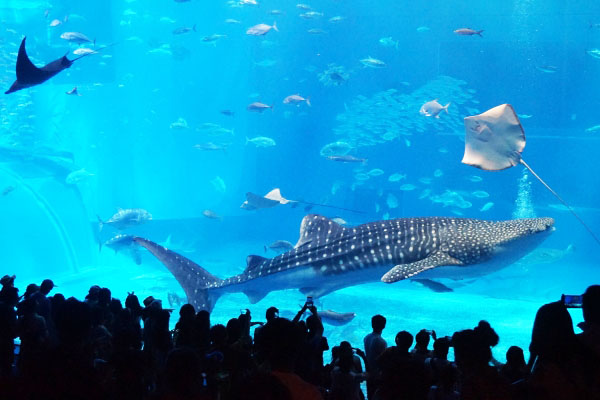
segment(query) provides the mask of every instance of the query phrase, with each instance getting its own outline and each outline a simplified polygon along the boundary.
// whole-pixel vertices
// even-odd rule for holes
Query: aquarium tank
[[[346,316],[326,321],[325,334],[332,345],[344,340],[360,347],[375,313],[388,318],[383,337],[391,344],[397,331],[431,329],[443,337],[487,319],[501,338],[493,353],[499,361],[512,344],[528,349],[536,309],[567,294],[577,295],[599,281],[600,225],[598,162],[600,139],[600,3],[582,1],[435,1],[426,3],[402,1],[330,0],[301,4],[282,0],[142,1],[3,0],[0,4],[0,84],[8,94],[0,96],[0,275],[15,275],[21,295],[28,284],[52,278],[56,293],[83,299],[92,285],[110,288],[113,297],[124,300],[128,293],[160,299],[164,308],[174,309],[171,326],[177,321],[177,309],[188,302],[211,311],[212,323],[224,323],[248,308],[256,321],[263,321],[266,308],[276,305],[282,316],[292,318],[310,295],[318,309]],[[574,324],[582,321],[581,309],[570,309]]]

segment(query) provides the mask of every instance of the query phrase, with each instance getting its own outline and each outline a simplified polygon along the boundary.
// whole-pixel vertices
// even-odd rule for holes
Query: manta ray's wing
[[[405,279],[410,278],[424,271],[440,266],[463,265],[461,261],[446,254],[441,252],[436,252],[421,260],[410,263],[397,265],[395,266],[382,276],[381,281],[387,283],[393,283]]]
[[[66,68],[70,67],[72,65],[72,61],[68,60],[66,56],[64,56],[48,64],[41,68],[37,68],[31,61],[28,56],[25,48],[26,38],[23,38],[19,49],[16,66],[16,73],[17,79],[12,85],[9,90],[4,93],[7,94],[43,83]]]
[[[465,127],[465,152],[462,162],[482,169],[494,171],[508,168],[520,164],[524,166],[574,215],[590,234],[599,245],[600,240],[591,229],[559,195],[533,171],[531,167],[522,159],[521,154],[526,144],[525,134],[518,117],[512,106],[508,104],[502,104],[478,115],[466,117],[464,121]]]

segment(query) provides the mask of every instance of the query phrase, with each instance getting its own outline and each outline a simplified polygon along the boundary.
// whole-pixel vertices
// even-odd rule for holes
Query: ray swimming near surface
[[[502,104],[475,116],[469,116],[464,119],[465,131],[465,150],[462,163],[485,170],[494,171],[502,170],[520,164],[527,168],[575,217],[585,228],[599,245],[600,240],[586,223],[575,212],[546,182],[542,180],[522,158],[521,154],[526,144],[525,133],[517,115],[512,106],[508,104]]]

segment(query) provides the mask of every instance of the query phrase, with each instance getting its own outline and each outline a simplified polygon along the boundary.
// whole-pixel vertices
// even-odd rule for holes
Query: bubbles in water
[[[524,218],[535,218],[536,216],[531,196],[531,181],[529,178],[529,174],[527,169],[523,169],[522,177],[519,179],[518,188],[518,193],[517,198],[515,201],[515,209],[513,212],[512,217],[513,219]]]

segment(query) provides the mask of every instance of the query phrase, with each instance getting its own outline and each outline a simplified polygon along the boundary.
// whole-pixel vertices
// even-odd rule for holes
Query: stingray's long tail
[[[579,216],[571,207],[568,203],[567,203],[547,184],[541,179],[523,159],[521,159],[520,162],[523,165],[546,187],[576,218],[584,227],[598,244],[600,244],[600,240],[587,224]]]
[[[221,279],[211,274],[203,268],[187,258],[156,243],[140,237],[135,237],[134,241],[151,252],[160,261],[164,264],[179,283],[186,294],[189,304],[193,305],[196,311],[203,310],[211,312],[220,294],[215,290],[222,283]]]

